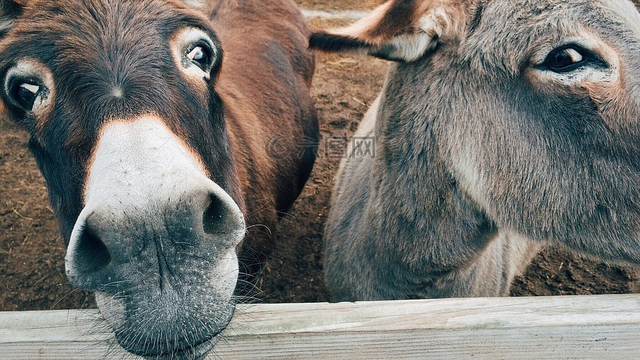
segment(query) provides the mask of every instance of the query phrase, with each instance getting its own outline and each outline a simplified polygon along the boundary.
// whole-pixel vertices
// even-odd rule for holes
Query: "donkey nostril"
[[[226,233],[230,231],[228,221],[228,209],[222,200],[212,194],[210,197],[210,203],[203,215],[203,224],[204,232],[211,235],[214,234]]]
[[[81,273],[94,273],[108,266],[111,261],[111,256],[105,244],[101,241],[99,237],[95,235],[91,228],[87,227],[84,231],[79,242],[76,254],[76,265]]]

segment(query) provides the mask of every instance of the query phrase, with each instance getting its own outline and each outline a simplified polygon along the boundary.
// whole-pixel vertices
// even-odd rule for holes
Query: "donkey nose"
[[[132,274],[157,269],[161,258],[173,258],[179,249],[190,248],[187,252],[191,254],[207,254],[214,257],[216,252],[225,250],[237,245],[244,235],[244,220],[241,212],[233,200],[220,188],[204,189],[198,188],[177,196],[177,201],[167,201],[161,205],[157,205],[158,200],[145,204],[123,204],[119,201],[92,206],[88,205],[81,213],[74,227],[65,259],[67,276],[72,285],[87,290],[109,292],[108,287],[126,285],[122,283]]]

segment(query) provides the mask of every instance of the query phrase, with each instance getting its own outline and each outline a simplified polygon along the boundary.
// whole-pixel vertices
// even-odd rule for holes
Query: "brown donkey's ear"
[[[13,28],[16,19],[21,16],[23,6],[27,4],[27,0],[18,0],[14,1],[10,0],[0,0],[0,39],[2,39],[11,28]]]
[[[312,33],[310,40],[310,48],[331,52],[357,51],[388,60],[409,62],[417,60],[429,51],[435,48],[438,42],[459,34],[466,19],[466,8],[465,1],[461,0],[391,0],[375,10],[368,16],[348,27]]]

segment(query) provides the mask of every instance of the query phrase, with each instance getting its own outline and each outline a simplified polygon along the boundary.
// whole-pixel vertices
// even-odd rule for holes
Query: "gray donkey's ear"
[[[328,30],[312,34],[310,41],[311,48],[329,52],[340,52],[353,51],[364,52],[370,55],[389,60],[398,61],[415,61],[436,47],[438,41],[444,41],[459,34],[466,19],[467,6],[465,1],[459,0],[391,0],[379,7],[366,17],[348,27]]]
[[[6,34],[14,26],[15,22],[21,15],[23,6],[26,5],[26,0],[13,1],[11,0],[0,0],[0,39],[2,39]]]

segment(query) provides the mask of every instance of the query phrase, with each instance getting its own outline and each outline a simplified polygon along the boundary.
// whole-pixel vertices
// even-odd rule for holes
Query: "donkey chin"
[[[125,350],[148,359],[202,359],[216,344],[222,331],[226,328],[234,312],[235,305],[232,296],[237,277],[237,262],[234,254],[229,254],[225,262],[213,267],[209,264],[202,263],[203,268],[208,268],[210,272],[203,271],[197,278],[202,279],[200,284],[196,283],[178,286],[167,282],[162,285],[148,287],[140,286],[132,288],[126,293],[118,293],[114,295],[104,292],[96,292],[96,300],[102,314],[111,326],[118,342]]]

